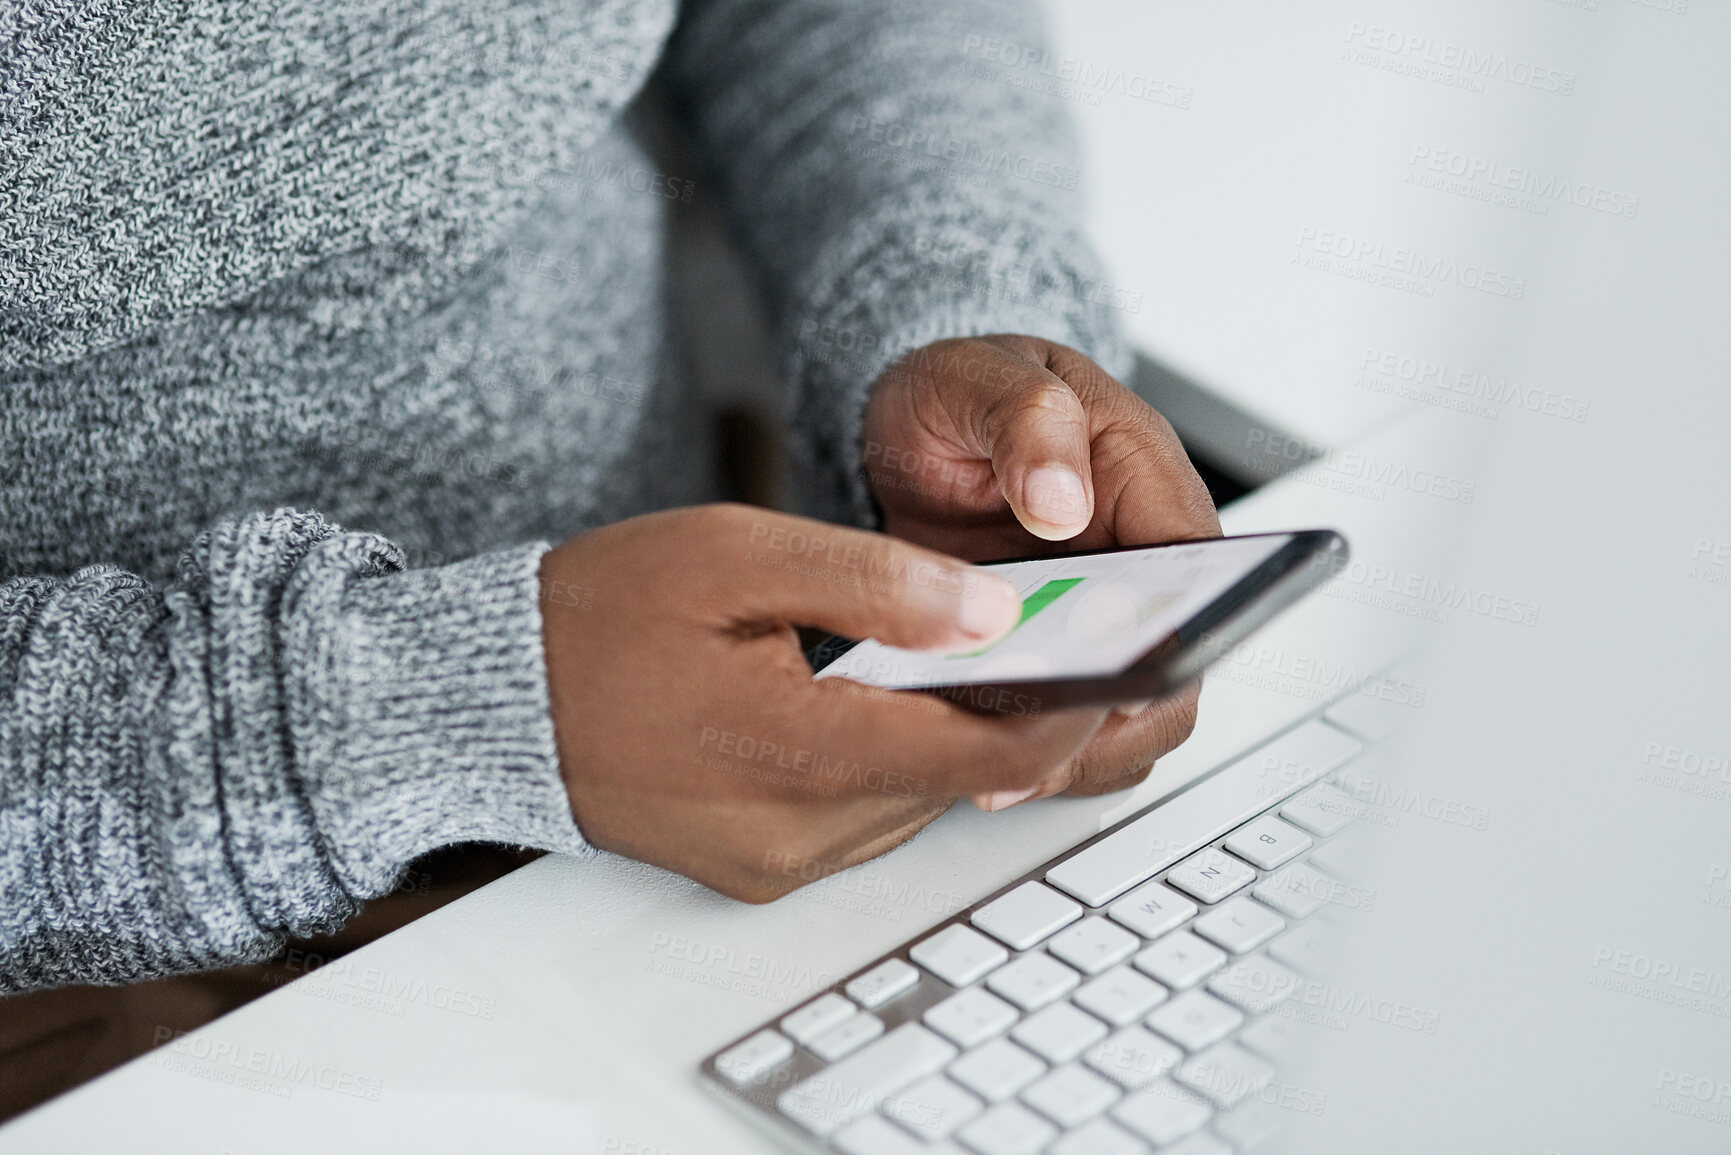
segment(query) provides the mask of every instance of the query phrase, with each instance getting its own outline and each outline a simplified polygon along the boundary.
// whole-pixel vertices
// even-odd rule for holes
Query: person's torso
[[[105,6],[84,27],[43,27],[1,51],[15,79],[0,125],[0,577],[110,560],[161,577],[191,538],[219,516],[283,503],[315,508],[344,523],[388,533],[430,562],[529,536],[557,536],[629,510],[636,498],[616,468],[637,446],[666,367],[660,312],[660,220],[667,204],[689,190],[657,173],[620,123],[621,110],[642,86],[672,23],[672,4],[611,0],[493,4],[350,2],[313,6],[237,4]]]

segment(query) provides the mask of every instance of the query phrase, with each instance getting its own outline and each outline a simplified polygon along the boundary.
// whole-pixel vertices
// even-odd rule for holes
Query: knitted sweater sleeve
[[[373,534],[345,532],[316,515],[281,509],[218,525],[184,553],[174,580],[162,589],[111,566],[92,566],[63,578],[23,577],[0,584],[0,992],[74,983],[115,983],[269,957],[285,938],[334,929],[366,899],[388,892],[409,860],[458,840],[493,840],[567,851],[583,849],[557,769],[540,638],[538,545],[431,569],[404,571],[398,548]]]
[[[794,399],[794,451],[810,513],[868,524],[875,514],[863,476],[859,424],[869,385],[900,354],[941,338],[1017,331],[1071,344],[1120,374],[1126,366],[1094,260],[1080,235],[1077,150],[1058,100],[1028,83],[1041,73],[1000,63],[1040,61],[1045,38],[1031,0],[811,0],[795,5],[769,0],[685,0],[662,72],[698,145],[733,229],[761,276]]]

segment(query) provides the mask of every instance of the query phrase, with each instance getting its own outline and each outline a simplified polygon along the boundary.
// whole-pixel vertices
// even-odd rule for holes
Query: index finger
[[[1111,540],[1087,544],[1137,545],[1220,536],[1221,529],[1213,501],[1171,424],[1150,405],[1079,352],[1061,345],[1050,345],[1047,362],[1049,370],[1064,380],[1081,398],[1090,415],[1096,524]]]
[[[839,793],[882,792],[893,796],[950,799],[966,794],[1023,789],[1039,784],[1080,754],[1108,714],[1104,707],[1051,710],[1030,694],[998,703],[1009,713],[983,714],[932,694],[914,690],[887,690],[837,678],[806,682],[790,695],[782,729],[813,755],[808,759],[815,771],[830,774]]]

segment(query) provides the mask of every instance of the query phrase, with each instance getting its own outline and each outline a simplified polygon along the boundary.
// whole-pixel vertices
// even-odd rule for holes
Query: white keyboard
[[[1340,869],[1355,802],[1330,781],[1389,728],[1375,701],[1356,694],[1046,864],[704,1061],[704,1078],[807,1150],[866,1155],[1128,1155],[1156,1150],[1180,1155],[1224,1155],[1260,1143],[1268,1129],[1259,1094],[1294,1052],[1292,1021],[1274,1010],[1304,986],[1321,946],[1316,912],[1360,890]]]

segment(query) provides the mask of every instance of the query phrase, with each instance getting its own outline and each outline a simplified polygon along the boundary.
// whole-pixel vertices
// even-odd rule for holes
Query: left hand
[[[905,355],[875,382],[865,408],[863,458],[889,534],[972,561],[1219,536],[1220,528],[1212,500],[1169,424],[1161,415],[1081,353],[1050,341],[1015,334],[939,341]],[[1195,724],[1198,690],[1194,688],[1143,707],[1112,713],[1081,753],[1026,796],[1033,799],[1061,792],[1085,796],[1123,789],[1144,780],[1156,760],[1187,739]],[[990,810],[991,800],[981,795],[975,804]]]

